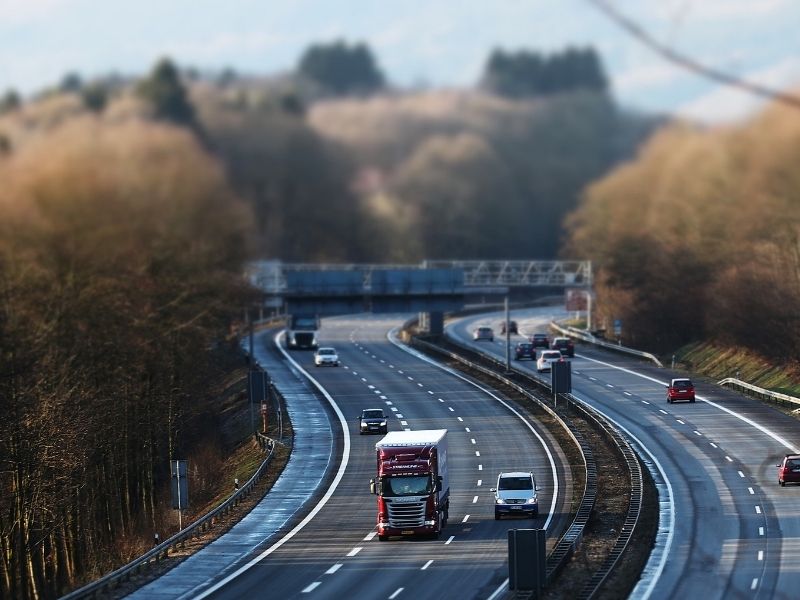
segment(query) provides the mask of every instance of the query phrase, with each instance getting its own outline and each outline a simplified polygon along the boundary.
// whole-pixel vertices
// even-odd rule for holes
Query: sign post
[[[179,526],[179,530],[182,530],[182,510],[188,508],[189,504],[187,460],[170,460],[171,478],[171,487],[172,507],[178,510]]]

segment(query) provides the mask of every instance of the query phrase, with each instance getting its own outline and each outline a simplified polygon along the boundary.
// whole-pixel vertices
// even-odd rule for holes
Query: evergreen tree
[[[148,78],[141,81],[138,87],[138,91],[141,96],[152,104],[156,118],[169,121],[186,126],[194,127],[196,123],[194,108],[187,97],[186,91],[180,79],[178,71],[174,64],[167,58],[163,58],[156,65]]]
[[[328,91],[338,95],[344,95],[354,93],[370,93],[381,89],[385,84],[384,79],[369,48],[363,44],[350,45],[340,40],[329,44],[314,45],[307,49],[300,61],[298,68],[300,74],[316,82]]]

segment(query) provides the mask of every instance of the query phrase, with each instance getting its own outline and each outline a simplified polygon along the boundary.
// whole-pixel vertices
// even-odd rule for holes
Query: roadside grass
[[[718,380],[728,377],[735,377],[746,382],[772,391],[800,397],[800,364],[794,361],[787,361],[778,364],[774,361],[747,349],[730,347],[712,342],[696,342],[680,348],[675,354],[676,360],[684,368]]]

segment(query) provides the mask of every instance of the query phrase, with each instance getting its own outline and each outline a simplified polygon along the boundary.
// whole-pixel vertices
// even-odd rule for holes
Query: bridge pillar
[[[444,327],[444,313],[441,311],[432,311],[430,312],[421,312],[419,316],[419,327],[421,331],[425,331],[432,335],[442,335]]]

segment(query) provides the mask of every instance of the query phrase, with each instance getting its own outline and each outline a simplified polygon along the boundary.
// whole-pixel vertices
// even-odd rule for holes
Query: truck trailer
[[[433,430],[405,431],[390,432],[376,443],[377,467],[377,478],[370,481],[371,492],[377,495],[378,512],[377,516],[378,538],[383,542],[391,536],[421,536],[438,537],[446,524],[449,512],[449,484],[446,429]]]

